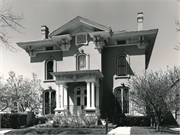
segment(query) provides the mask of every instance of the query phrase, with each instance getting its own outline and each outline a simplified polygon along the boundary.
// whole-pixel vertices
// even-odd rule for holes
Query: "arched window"
[[[85,70],[86,68],[86,55],[85,54],[81,54],[77,56],[77,70]]]
[[[124,113],[129,113],[129,88],[125,87],[119,87],[115,88],[114,92],[117,103],[116,104],[116,110],[117,108],[117,104],[121,106],[121,111]]]
[[[46,64],[45,67],[46,65],[46,70],[45,79],[48,80],[52,80],[53,78],[53,76],[49,73],[52,72],[53,72],[54,63],[53,60],[47,60],[45,64]]]
[[[119,55],[117,58],[117,64],[116,62],[117,66],[117,70],[116,73],[117,71],[117,76],[126,76],[127,74],[127,66],[126,57],[123,53],[123,55]]]

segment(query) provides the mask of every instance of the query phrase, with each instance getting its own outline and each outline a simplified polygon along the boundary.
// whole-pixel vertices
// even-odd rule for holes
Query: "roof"
[[[70,34],[68,33],[70,32],[80,27],[80,26],[84,26],[90,29],[97,31],[104,31],[109,32],[110,30],[109,28],[105,26],[92,21],[84,18],[80,16],[77,16],[77,17],[73,19],[67,23],[55,30],[51,33],[49,35],[50,37],[58,35],[66,34]]]

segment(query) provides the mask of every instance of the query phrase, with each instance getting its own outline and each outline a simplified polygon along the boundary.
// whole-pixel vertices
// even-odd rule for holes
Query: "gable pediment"
[[[69,34],[73,35],[80,30],[86,31],[89,32],[98,31],[102,31],[109,32],[110,30],[109,28],[105,26],[92,21],[79,16],[77,16],[77,17],[67,23],[55,30],[51,33],[49,35],[50,37],[60,35]]]

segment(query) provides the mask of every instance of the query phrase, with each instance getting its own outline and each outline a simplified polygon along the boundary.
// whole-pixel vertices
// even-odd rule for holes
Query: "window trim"
[[[84,69],[81,70],[86,70],[86,66],[87,64],[86,59],[86,55],[82,53],[78,55],[77,58],[77,62],[76,60],[77,65],[76,69],[78,70],[76,71],[80,71],[80,57],[83,56],[84,56],[84,58],[85,62],[82,64],[86,64],[82,66],[84,66]]]
[[[76,70],[76,71],[80,71],[78,65],[78,57],[82,55],[86,56],[85,57],[85,69],[83,70],[89,70],[90,68],[90,62],[89,58],[90,60],[90,55],[83,52],[79,53],[75,55],[73,56],[75,56]]]
[[[116,59],[115,74],[115,79],[119,79],[128,78],[129,79],[130,78],[128,64],[128,62],[130,66],[130,58],[128,54],[123,52],[124,53],[119,53],[117,54],[115,59]],[[126,63],[125,64],[125,69],[126,67],[125,72],[126,72],[125,75],[119,75],[118,71],[119,69],[118,70],[119,66],[119,58],[121,57],[125,57],[126,62],[125,60]]]
[[[44,76],[43,74],[44,78],[43,76],[44,80],[43,82],[45,83],[48,82],[55,82],[55,77],[54,77],[51,79],[47,79],[47,63],[50,61],[54,62],[53,63],[53,72],[56,72],[56,64],[57,66],[56,60],[52,59],[46,59],[44,62]]]
[[[121,99],[120,103],[121,101],[121,108],[124,114],[125,113],[127,114],[130,113],[130,91],[129,87],[123,87],[119,86],[115,88],[113,93],[115,94],[116,90],[119,89],[120,91]],[[125,99],[124,101],[125,98],[124,97],[125,93],[124,95],[125,91],[126,90],[127,90],[127,94],[128,98],[127,103],[127,111],[128,112],[124,112],[125,109],[124,108],[125,106],[124,105],[125,101],[124,103]],[[116,98],[116,95],[115,96]]]

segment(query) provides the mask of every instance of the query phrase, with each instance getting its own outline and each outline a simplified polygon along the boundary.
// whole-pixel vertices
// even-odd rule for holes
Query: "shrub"
[[[1,114],[1,128],[19,128],[21,126],[26,125],[27,114],[23,114],[17,113],[19,114],[13,114],[7,113],[5,114]]]
[[[88,116],[82,115],[78,116],[72,115],[67,116],[63,116],[59,114],[58,114],[54,116],[53,121],[53,127],[69,127],[73,128],[77,127],[81,127],[85,128],[86,127],[95,126],[97,122],[97,119],[99,119],[95,116]]]
[[[32,124],[35,125],[39,124],[43,124],[47,121],[49,120],[45,117],[38,117],[33,119],[32,120]]]
[[[150,124],[150,122],[149,117],[145,116],[128,116],[123,119],[123,123],[121,123],[121,125],[126,126],[149,126]]]

